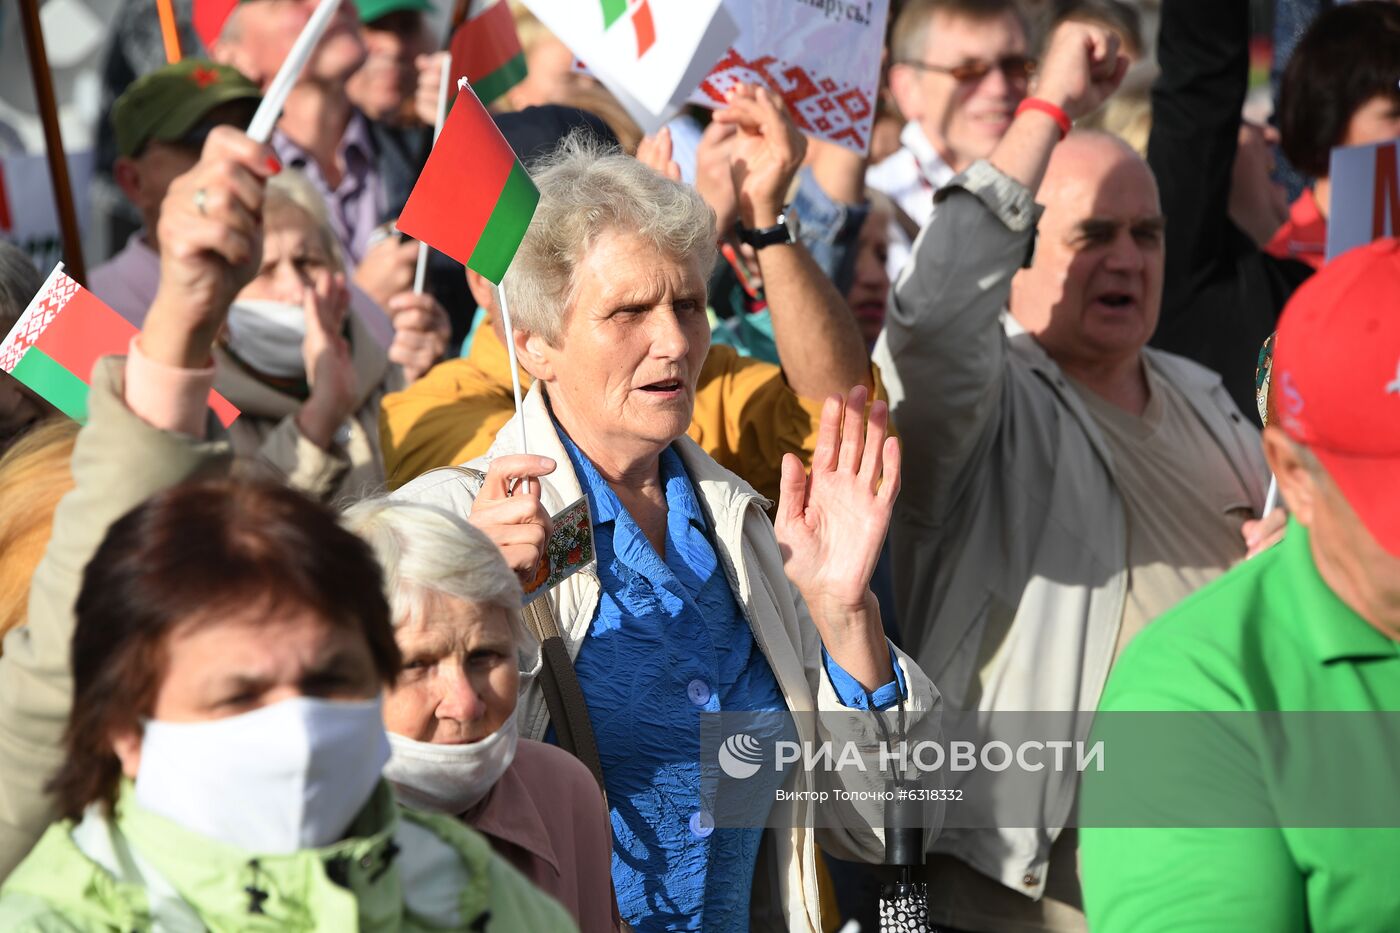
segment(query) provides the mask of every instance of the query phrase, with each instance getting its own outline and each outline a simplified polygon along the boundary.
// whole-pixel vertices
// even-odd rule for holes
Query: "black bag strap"
[[[542,595],[526,606],[523,612],[525,622],[540,642],[542,665],[540,681],[546,704],[560,747],[571,753],[588,767],[606,798],[601,763],[585,699],[560,629],[547,595]]]

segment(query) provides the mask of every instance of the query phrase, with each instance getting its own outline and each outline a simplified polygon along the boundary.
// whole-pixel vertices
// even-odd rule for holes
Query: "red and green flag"
[[[399,230],[460,262],[498,285],[523,239],[539,199],[538,190],[465,77],[459,81],[459,91],[438,138],[396,225]]]
[[[451,63],[464,73],[481,101],[489,104],[525,78],[527,71],[525,58],[517,31],[514,17],[506,0],[499,0],[486,10],[462,23],[453,34],[450,45]]]
[[[64,273],[60,261],[0,346],[0,369],[21,382],[69,417],[84,423],[87,419],[88,380],[96,362],[101,356],[125,354],[138,329]],[[225,427],[238,417],[239,411],[219,393],[210,391],[209,404]]]

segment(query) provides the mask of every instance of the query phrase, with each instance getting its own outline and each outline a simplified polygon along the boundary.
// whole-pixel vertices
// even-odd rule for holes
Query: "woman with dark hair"
[[[1284,73],[1279,92],[1279,125],[1282,148],[1293,166],[1315,180],[1290,207],[1289,217],[1265,248],[1273,256],[1299,259],[1318,269],[1325,258],[1327,219],[1330,208],[1329,154],[1333,147],[1370,144],[1400,137],[1400,11],[1400,6],[1386,0],[1362,0],[1326,10],[1314,21],[1296,47]]]
[[[9,637],[0,665],[0,807],[6,868],[27,850],[42,807],[33,792],[51,771],[56,720],[66,719],[62,756],[48,789],[59,818],[0,888],[0,929],[375,929],[533,929],[573,929],[570,918],[456,820],[401,811],[380,772],[389,755],[380,697],[401,669],[377,561],[369,546],[339,525],[334,514],[285,487],[219,478],[179,483],[220,469],[228,444],[205,441],[212,347],[234,295],[257,267],[263,184],[276,167],[267,149],[233,129],[212,133],[200,163],[171,186],[163,216],[161,289],[128,358],[100,362],[73,460],[74,491],[60,504],[49,549],[34,578],[27,624]]]

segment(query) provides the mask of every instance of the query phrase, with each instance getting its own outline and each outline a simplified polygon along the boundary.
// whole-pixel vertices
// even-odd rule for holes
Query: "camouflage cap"
[[[119,156],[134,156],[150,141],[177,142],[191,132],[210,111],[225,103],[247,99],[255,105],[262,97],[258,87],[233,68],[202,59],[190,58],[161,68],[138,79],[115,101],[111,114]]]

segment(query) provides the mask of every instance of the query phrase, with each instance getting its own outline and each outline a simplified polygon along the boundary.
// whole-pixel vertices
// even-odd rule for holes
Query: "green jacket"
[[[399,809],[383,782],[351,827],[351,837],[332,846],[281,856],[258,856],[195,834],[136,805],[130,782],[125,782],[113,820],[93,808],[80,823],[55,823],[0,890],[0,929],[11,931],[251,931],[550,931],[575,929],[565,910],[493,853],[487,841],[455,819]]]
[[[1394,882],[1400,842],[1393,782],[1400,746],[1394,735],[1400,709],[1400,645],[1369,624],[1331,590],[1315,568],[1308,530],[1292,520],[1281,544],[1233,569],[1148,626],[1128,645],[1108,680],[1094,733],[1107,734],[1107,761],[1114,768],[1115,739],[1142,740],[1137,749],[1148,763],[1127,779],[1086,775],[1081,804],[1081,868],[1087,917],[1094,933],[1228,933],[1250,929],[1276,933],[1390,931],[1400,928],[1400,886]],[[1114,804],[1133,808],[1110,815]],[[1163,750],[1152,762],[1151,747]]]

